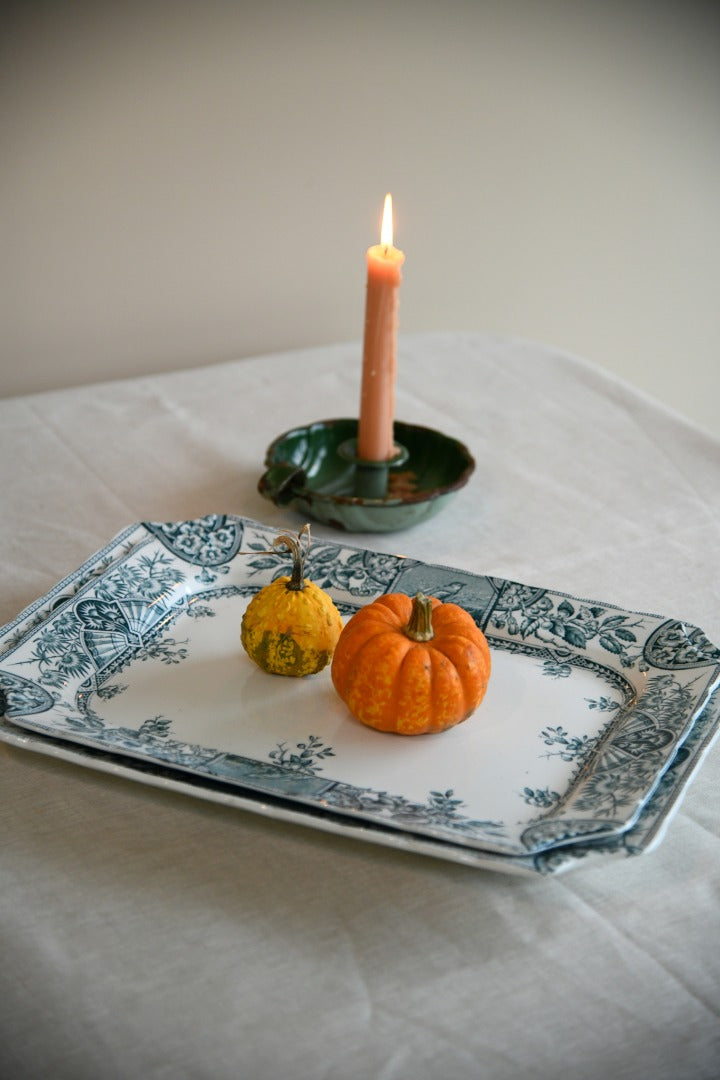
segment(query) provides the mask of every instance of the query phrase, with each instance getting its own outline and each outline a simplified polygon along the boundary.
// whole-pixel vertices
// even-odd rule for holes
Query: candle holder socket
[[[409,453],[406,447],[395,444],[393,454],[388,460],[377,461],[359,457],[357,453],[357,438],[349,438],[338,445],[337,451],[341,458],[355,466],[353,495],[368,499],[384,499],[388,496],[390,469],[397,469],[408,460]]]
[[[376,462],[357,458],[357,419],[336,419],[317,422],[290,430],[277,437],[266,450],[265,472],[259,480],[258,489],[263,496],[279,506],[288,507],[302,515],[339,529],[354,532],[381,532],[405,529],[436,514],[454,493],[467,483],[475,467],[473,456],[462,443],[430,428],[396,421],[394,426],[395,454],[388,461]]]

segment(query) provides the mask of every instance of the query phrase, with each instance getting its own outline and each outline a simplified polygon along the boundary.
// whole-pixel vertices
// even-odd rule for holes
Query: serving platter
[[[319,828],[488,868],[543,873],[567,868],[590,855],[639,853],[654,845],[717,730],[720,652],[699,629],[684,623],[467,571],[323,540],[314,542],[306,561],[306,575],[330,593],[345,617],[385,591],[427,592],[469,609],[488,637],[494,661],[487,697],[473,718],[441,735],[406,738],[372,731],[355,722],[333,690],[329,670],[302,680],[268,676],[253,665],[238,643],[242,611],[258,589],[289,569],[287,556],[272,547],[275,530],[245,518],[213,514],[197,521],[132,525],[5,628],[0,636],[0,689],[5,703],[0,735],[7,742],[143,781]]]

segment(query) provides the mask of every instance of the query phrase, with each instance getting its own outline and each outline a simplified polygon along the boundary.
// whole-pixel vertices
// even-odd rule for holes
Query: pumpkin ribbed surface
[[[333,683],[339,695],[356,718],[366,725],[382,731],[411,735],[442,731],[468,718],[479,705],[486,691],[491,669],[490,651],[484,635],[468,612],[456,605],[418,594],[415,598],[396,593],[382,596],[353,615],[345,627],[336,646],[331,669]]]

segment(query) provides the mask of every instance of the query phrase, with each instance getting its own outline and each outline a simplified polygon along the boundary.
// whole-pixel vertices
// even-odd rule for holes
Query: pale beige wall
[[[12,4],[0,41],[0,209],[2,214],[0,394],[8,395],[91,380],[152,372],[281,349],[361,338],[365,247],[374,242],[384,191],[394,193],[398,242],[407,253],[401,312],[401,330],[476,329],[543,340],[598,361],[718,433],[720,310],[720,58],[718,4],[543,1],[349,2],[39,3]]]

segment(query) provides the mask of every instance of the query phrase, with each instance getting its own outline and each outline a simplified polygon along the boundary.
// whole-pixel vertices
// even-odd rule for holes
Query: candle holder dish
[[[273,441],[266,451],[265,472],[257,483],[260,493],[278,506],[287,506],[306,516],[336,528],[352,532],[381,532],[405,529],[435,515],[454,493],[466,484],[476,466],[472,455],[462,443],[430,428],[394,421],[395,456],[387,462],[366,461],[356,456],[357,419],[334,419],[317,422],[285,432]]]

